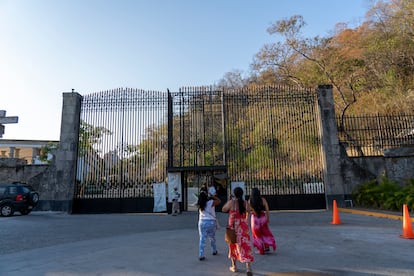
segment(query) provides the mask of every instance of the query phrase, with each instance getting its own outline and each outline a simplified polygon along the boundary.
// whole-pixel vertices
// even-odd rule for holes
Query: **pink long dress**
[[[236,244],[229,244],[229,253],[228,257],[239,261],[242,263],[253,262],[254,260],[250,239],[249,227],[248,222],[246,218],[246,214],[241,214],[236,210],[229,210],[229,219],[228,223],[232,227],[234,222],[234,227],[236,234]]]
[[[275,239],[272,233],[269,228],[268,221],[264,210],[258,216],[252,211],[251,220],[253,243],[254,247],[258,249],[260,254],[264,254],[271,246],[275,252],[276,248],[276,244]]]

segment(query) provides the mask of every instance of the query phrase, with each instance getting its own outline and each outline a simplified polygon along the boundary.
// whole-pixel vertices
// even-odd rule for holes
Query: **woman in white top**
[[[216,240],[215,235],[217,227],[216,219],[215,206],[219,205],[221,201],[216,195],[209,197],[206,190],[201,190],[198,199],[197,206],[198,204],[199,216],[198,228],[199,232],[199,261],[205,260],[204,250],[207,238],[210,240],[210,243],[212,255],[217,255]]]

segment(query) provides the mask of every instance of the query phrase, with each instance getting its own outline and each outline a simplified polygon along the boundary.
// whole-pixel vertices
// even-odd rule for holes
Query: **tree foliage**
[[[303,28],[307,25],[302,15],[294,15],[288,18],[275,21],[267,30],[269,34],[276,37],[275,42],[263,46],[255,56],[251,66],[251,76],[244,78],[248,83],[258,85],[281,84],[294,85],[302,87],[316,87],[321,84],[333,84],[335,101],[338,114],[343,115],[347,112],[354,114],[391,113],[412,112],[414,103],[414,2],[410,0],[391,0],[387,1],[376,1],[367,11],[365,21],[355,28],[350,28],[347,24],[338,22],[330,36],[308,38],[303,36]]]
[[[49,154],[53,154],[53,153],[58,147],[58,143],[56,142],[49,142],[41,148],[40,153],[39,160],[46,162],[50,164],[52,160],[49,159]]]
[[[99,127],[101,126],[96,127],[85,122],[86,121],[81,121],[80,125],[79,136],[79,155],[84,157],[85,153],[88,153],[96,152],[96,150],[92,147],[96,144],[98,144],[103,135],[110,135],[112,134],[109,130],[104,127]]]

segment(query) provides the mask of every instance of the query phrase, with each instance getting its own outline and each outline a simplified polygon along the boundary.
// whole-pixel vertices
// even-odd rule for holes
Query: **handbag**
[[[228,226],[226,227],[225,238],[226,243],[231,244],[237,243],[236,242],[236,233],[234,227],[234,221],[233,223],[233,227]],[[234,206],[234,201],[233,203],[233,208]]]
[[[236,242],[236,234],[234,229],[230,228],[230,226],[227,226],[226,229],[225,235],[225,239],[226,243],[231,244],[237,243]]]

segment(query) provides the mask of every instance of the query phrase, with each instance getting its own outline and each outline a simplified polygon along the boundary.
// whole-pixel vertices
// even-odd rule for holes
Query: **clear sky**
[[[123,87],[162,91],[178,91],[179,87],[213,85],[222,78],[226,72],[237,70],[248,72],[254,56],[267,43],[277,41],[280,37],[270,35],[265,31],[275,21],[288,18],[293,15],[302,15],[307,25],[304,30],[307,37],[328,36],[337,23],[347,23],[352,27],[359,26],[372,3],[368,0],[0,0],[0,110],[6,110],[6,116],[19,116],[19,124],[7,124],[3,139],[46,140],[59,140],[62,102],[62,93],[74,90],[82,95]]]

